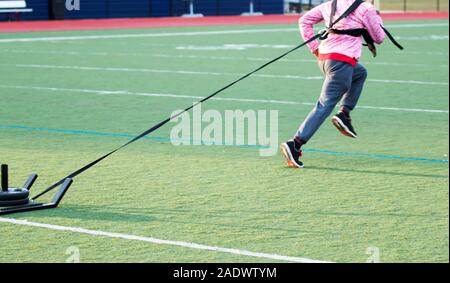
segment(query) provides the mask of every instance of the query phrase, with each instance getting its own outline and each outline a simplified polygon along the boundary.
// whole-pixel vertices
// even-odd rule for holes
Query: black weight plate
[[[0,200],[0,207],[4,207],[15,206],[24,205],[29,203],[29,201],[28,197],[24,199],[14,200],[10,200],[4,201]]]
[[[0,201],[20,200],[25,199],[29,197],[29,191],[25,189],[21,188],[9,188],[9,190],[4,192],[5,191],[0,191]]]

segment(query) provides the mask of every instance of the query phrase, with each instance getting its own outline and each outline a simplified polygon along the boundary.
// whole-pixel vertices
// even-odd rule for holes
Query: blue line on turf
[[[37,127],[33,127],[17,125],[0,125],[0,128],[9,129],[18,129],[32,131],[37,131],[53,133],[73,134],[88,135],[92,135],[108,137],[122,137],[133,138],[137,135],[127,134],[110,133],[91,131],[72,130],[62,129],[58,129]],[[219,145],[239,147],[250,148],[255,148],[259,149],[264,148],[269,148],[269,146],[253,145],[231,145],[215,143],[210,141],[201,141],[205,144],[212,145],[214,144]],[[174,139],[162,137],[152,136],[146,136],[143,138],[147,139],[163,141],[170,141],[174,140],[179,141],[185,141],[182,139]]]
[[[448,164],[450,160],[440,159],[436,159],[417,157],[406,157],[393,155],[371,154],[365,153],[343,152],[338,152],[326,150],[314,149],[305,149],[304,152],[321,153],[335,155],[345,155],[357,157],[364,157],[382,159],[393,159],[405,161],[416,161],[436,163],[444,163]],[[129,134],[107,133],[103,132],[75,130],[57,129],[37,127],[33,127],[17,125],[0,125],[0,128],[7,129],[18,129],[32,131],[38,131],[54,133],[76,134],[85,135],[91,135],[109,137],[121,137],[134,138],[136,135]],[[227,146],[231,146],[249,148],[268,148],[268,146],[252,145],[224,145]],[[169,141],[174,140],[170,138],[151,136],[147,136],[143,138],[154,140],[165,141]],[[210,144],[210,142],[206,142]]]

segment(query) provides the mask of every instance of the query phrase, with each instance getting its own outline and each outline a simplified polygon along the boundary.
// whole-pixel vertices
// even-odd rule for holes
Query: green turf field
[[[340,135],[328,120],[306,147],[303,170],[288,169],[280,153],[272,157],[260,157],[258,147],[220,146],[173,146],[168,139],[173,123],[118,153],[75,179],[73,186],[58,209],[0,217],[0,262],[66,262],[68,248],[73,246],[79,249],[82,262],[269,262],[278,260],[172,245],[161,245],[144,241],[6,223],[2,219],[19,219],[37,223],[79,228],[256,252],[336,262],[366,262],[371,255],[366,253],[371,248],[378,249],[380,262],[449,262],[449,174],[448,157],[449,135],[449,66],[448,21],[386,22],[406,48],[404,52],[399,51],[389,42],[379,48],[379,56],[374,60],[366,49],[362,61],[369,70],[369,79],[353,119],[360,138],[353,140]],[[74,170],[114,148],[166,117],[173,111],[190,105],[195,99],[190,97],[150,96],[141,94],[171,94],[181,96],[205,96],[300,42],[294,23],[289,25],[205,27],[7,34],[0,34],[0,161],[10,165],[12,185],[21,185],[30,172],[37,171],[40,176],[34,188],[35,193]],[[322,76],[312,56],[305,48],[261,71],[266,77],[257,76],[247,79],[219,96],[236,100],[211,100],[203,105],[203,109],[279,110],[279,143],[290,138],[311,108],[319,93],[322,80],[302,78]],[[285,105],[280,101],[299,102]]]

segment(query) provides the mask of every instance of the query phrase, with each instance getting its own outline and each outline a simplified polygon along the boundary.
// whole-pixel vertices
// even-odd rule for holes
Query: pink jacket
[[[360,5],[354,12],[333,26],[334,29],[350,29],[363,28],[367,29],[369,33],[377,44],[381,44],[384,40],[385,34],[380,25],[382,21],[381,17],[377,14],[375,7],[366,2]],[[362,38],[345,35],[329,34],[326,40],[321,41],[320,46],[318,41],[313,41],[308,45],[312,52],[318,49],[320,54],[339,53],[358,60],[361,56],[362,50]],[[328,1],[314,8],[308,12],[299,19],[299,25],[302,36],[305,41],[316,35],[312,26],[324,20],[328,27],[330,19],[332,1]],[[355,0],[338,0],[336,13],[334,19],[335,21]]]

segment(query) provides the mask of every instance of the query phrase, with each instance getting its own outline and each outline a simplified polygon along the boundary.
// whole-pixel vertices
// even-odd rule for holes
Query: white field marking
[[[215,35],[238,34],[260,33],[281,32],[288,32],[297,31],[297,29],[287,28],[283,28],[281,29],[257,29],[235,30],[202,31],[194,32],[170,32],[150,33],[128,34],[95,35],[75,36],[44,37],[20,38],[12,38],[0,39],[0,43],[21,42],[53,41],[62,41],[85,40],[112,39],[140,38],[153,37],[167,37],[190,36],[206,36]]]
[[[375,79],[368,79],[367,81],[373,82],[386,83],[390,83],[407,84],[411,84],[430,85],[447,85],[448,87],[449,83],[447,82],[435,82],[417,81],[398,80],[393,80]]]
[[[233,60],[231,61],[242,60],[253,61],[268,62],[274,58],[258,57],[243,57],[221,56],[209,56],[197,55],[161,54],[158,53],[154,54],[150,53],[150,54],[134,53],[113,53],[110,55],[125,56],[146,56],[153,57],[170,58],[193,59],[219,60]],[[425,67],[429,66],[438,67],[443,67],[447,68],[450,66],[447,64],[423,64],[415,63],[413,64],[407,63],[387,62],[379,61],[374,62],[361,62],[362,64],[367,65],[375,65],[398,66],[406,66]],[[317,59],[291,59],[283,58],[279,60],[280,62],[303,63],[312,63],[317,64]],[[15,50],[10,50],[13,52]]]
[[[426,36],[398,36],[395,38],[400,40],[423,41],[433,41],[442,40],[447,41],[449,40],[449,36],[447,35],[428,35]]]
[[[450,112],[447,110],[442,110],[424,109],[406,108],[387,107],[383,107],[365,106],[356,106],[359,108],[371,109],[380,110],[385,110],[400,111],[419,112],[438,113],[444,113],[448,114]]]
[[[132,72],[155,73],[190,75],[222,76],[244,76],[244,73],[229,73],[215,72],[199,71],[177,70],[148,69],[144,68],[128,68],[106,67],[78,66],[51,65],[29,64],[0,64],[3,66],[12,66],[20,68],[30,68],[53,69],[79,70],[90,71],[124,72]],[[413,80],[397,80],[375,79],[367,79],[368,82],[384,83],[405,84],[432,85],[436,85],[449,86],[448,82],[417,81]],[[278,79],[291,79],[314,80],[322,80],[323,76],[309,76],[287,75],[256,74],[255,74],[251,77],[273,78]]]
[[[246,50],[259,48],[276,49],[283,49],[292,48],[296,45],[285,45],[277,44],[279,45],[269,44],[253,44],[245,43],[243,44],[233,44],[211,45],[180,45],[175,47],[175,49],[180,50],[208,51],[229,50]],[[396,39],[400,40],[409,41],[449,41],[449,35],[428,35],[426,36],[396,36]]]
[[[282,49],[286,49],[296,47],[293,45],[284,45],[278,44],[280,45],[266,44],[252,44],[246,43],[244,44],[234,44],[212,45],[186,45],[176,46],[175,49],[180,50],[194,50],[198,51],[211,50],[215,51],[216,50],[245,50],[259,48]]]
[[[132,56],[137,57],[142,57],[171,58],[190,59],[221,60],[229,60],[233,61],[240,60],[267,62],[274,58],[254,57],[243,57],[221,56],[186,55],[175,54],[145,53],[136,53],[114,52],[91,52],[69,51],[61,51],[51,50],[47,51],[37,50],[4,49],[0,49],[1,53],[31,54],[42,54],[65,55],[78,55],[83,56],[87,55],[92,56],[121,56],[128,57]],[[377,61],[375,62],[363,62],[364,65],[372,65],[395,66],[403,66],[426,67],[431,66],[448,68],[449,64],[431,64],[407,63],[387,62]],[[316,64],[318,60],[312,59],[288,59],[284,58],[279,60],[281,62],[285,62],[296,63],[300,62],[305,63],[312,63]]]
[[[256,57],[241,57],[219,56],[214,56],[192,55],[181,55],[159,54],[149,54],[148,56],[154,57],[171,58],[171,57],[178,58],[196,59],[217,60],[234,60],[232,61],[241,60],[268,62],[274,58]],[[391,62],[375,61],[369,62],[365,61],[360,64],[367,65],[372,65],[395,66],[401,66],[428,67],[432,66],[433,67],[442,67],[447,68],[450,66],[447,64],[435,64],[405,63]],[[317,64],[317,59],[289,59],[283,58],[279,60],[280,62],[303,63],[312,63]]]
[[[420,51],[407,51],[401,50],[403,51],[395,51],[395,53],[400,54],[405,54],[422,55],[427,55],[440,56],[444,56],[448,57],[449,55],[449,53],[447,52],[437,52],[430,51],[426,52]]]
[[[23,89],[45,91],[64,92],[89,93],[103,95],[129,95],[136,96],[159,97],[167,97],[181,99],[197,99],[199,100],[205,97],[198,96],[178,95],[174,94],[154,93],[131,92],[124,90],[101,90],[79,89],[60,88],[52,87],[24,86],[0,85],[0,88]],[[313,106],[315,103],[302,102],[278,100],[249,99],[239,98],[228,98],[214,97],[210,100],[245,102],[259,103],[272,104],[295,105]],[[370,106],[358,105],[358,108],[365,109],[383,110],[392,111],[418,112],[433,113],[449,113],[449,110],[424,109],[410,108],[386,107],[380,106]]]
[[[447,27],[450,25],[447,23],[430,23],[428,24],[403,24],[387,25],[386,28],[424,28],[441,27]]]
[[[294,28],[284,28],[280,29],[256,29],[234,30],[201,31],[193,32],[171,32],[149,33],[127,34],[96,35],[72,36],[41,37],[21,38],[6,38],[0,39],[0,43],[23,42],[28,42],[63,41],[87,40],[108,39],[140,38],[151,37],[166,37],[189,36],[203,36],[214,35],[237,34],[259,33],[282,32],[298,32],[298,29]],[[431,28],[439,26],[445,26],[445,24],[412,24],[404,25],[400,24],[398,25],[389,25],[388,28]]]
[[[63,226],[57,225],[34,222],[0,217],[0,222],[17,225],[34,227],[58,231],[68,232],[88,235],[101,237],[121,239],[133,241],[138,241],[162,245],[176,246],[190,249],[211,251],[232,254],[242,256],[254,257],[282,261],[302,263],[327,263],[323,261],[300,257],[289,256],[274,254],[255,252],[232,248],[227,248],[187,242],[170,240],[159,239],[151,237],[140,236],[134,235],[86,229],[78,227]]]

